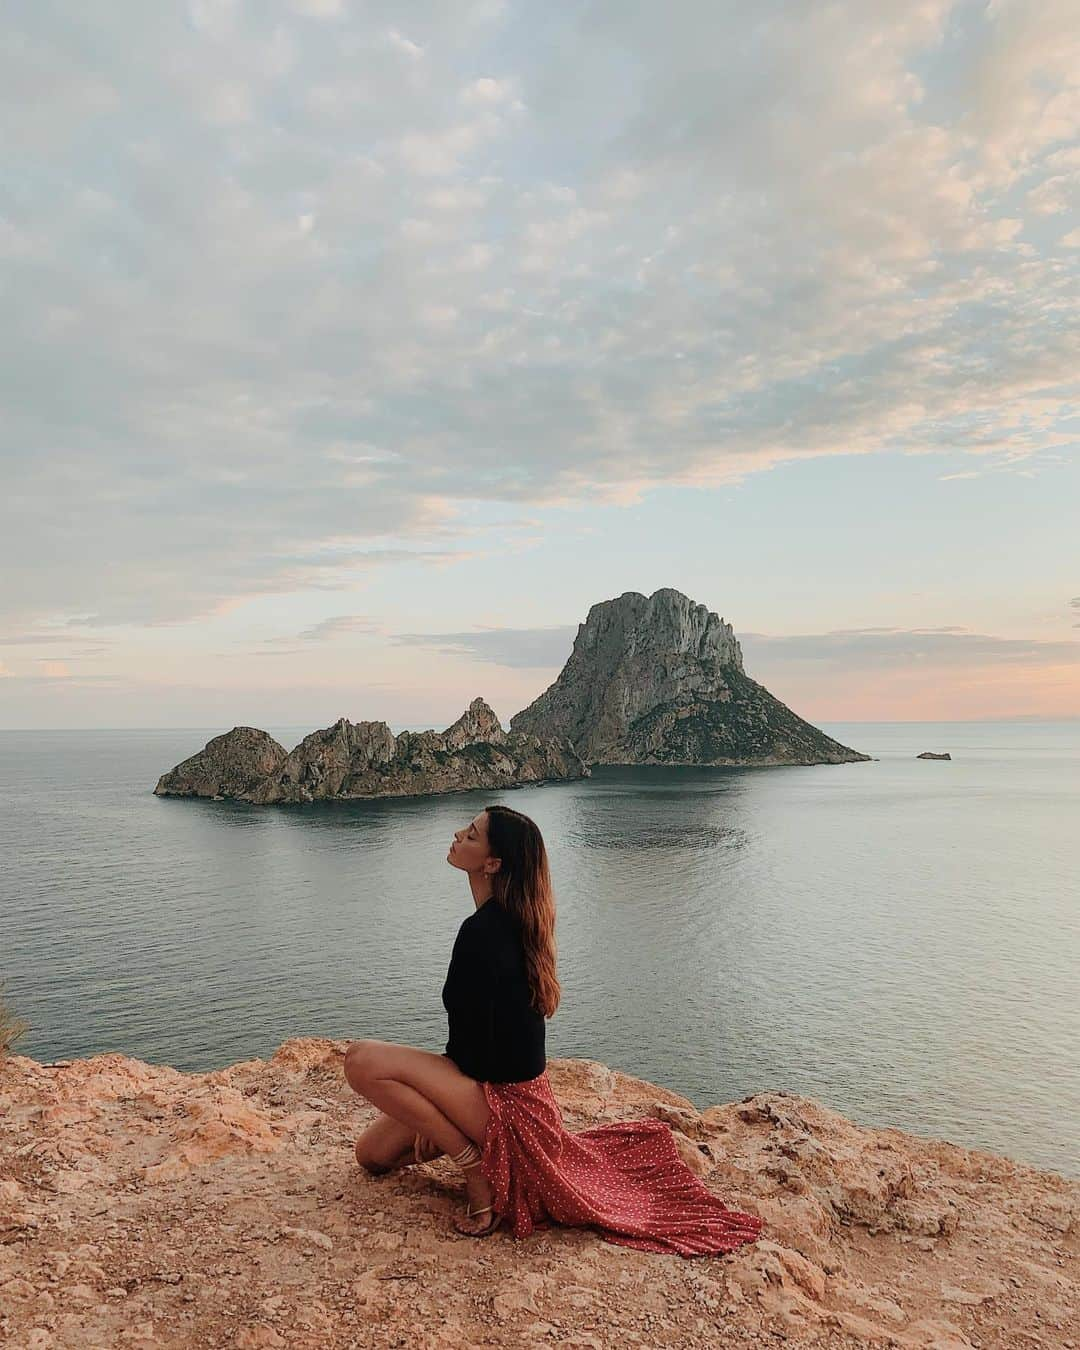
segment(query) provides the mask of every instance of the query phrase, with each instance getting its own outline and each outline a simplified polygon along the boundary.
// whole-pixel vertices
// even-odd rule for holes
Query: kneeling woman
[[[381,1110],[380,1116],[357,1141],[356,1158],[370,1173],[380,1173],[447,1153],[464,1171],[469,1206],[453,1225],[460,1233],[484,1237],[505,1220],[518,1239],[549,1223],[596,1227],[607,1240],[640,1249],[692,1256],[729,1251],[759,1236],[761,1219],[727,1208],[682,1162],[667,1124],[655,1119],[613,1123],[574,1133],[567,1132],[546,1072],[545,1021],[559,1006],[560,988],[556,977],[555,910],[546,851],[539,829],[531,819],[507,807],[491,805],[456,833],[446,861],[467,874],[475,910],[460,925],[443,991],[450,1035],[444,1055],[370,1039],[350,1045],[344,1061],[349,1084]]]

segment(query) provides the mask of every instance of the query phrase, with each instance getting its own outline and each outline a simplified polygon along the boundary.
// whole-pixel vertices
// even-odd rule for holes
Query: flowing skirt
[[[514,1238],[521,1238],[552,1221],[566,1226],[592,1226],[609,1242],[648,1251],[675,1253],[688,1257],[728,1252],[759,1237],[762,1219],[726,1207],[681,1160],[668,1124],[655,1119],[607,1124],[574,1133],[567,1131],[546,1071],[531,1080],[513,1083],[481,1083],[491,1112],[482,1153],[482,1171],[493,1187],[495,1213],[507,1216]]]

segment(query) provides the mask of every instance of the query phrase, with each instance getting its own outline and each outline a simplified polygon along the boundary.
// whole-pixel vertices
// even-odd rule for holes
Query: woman
[[[692,1256],[728,1251],[759,1236],[761,1219],[726,1208],[681,1161],[667,1124],[655,1119],[610,1124],[575,1133],[566,1132],[546,1071],[544,1020],[554,1014],[561,995],[556,973],[555,908],[545,847],[539,829],[529,817],[504,806],[489,806],[455,834],[446,861],[467,874],[475,908],[459,929],[443,991],[450,1036],[443,1055],[370,1039],[351,1044],[344,1059],[346,1080],[383,1112],[356,1142],[356,1159],[374,1175],[447,1153],[464,1171],[468,1201],[466,1213],[453,1222],[459,1233],[485,1237],[505,1221],[518,1239],[549,1223],[596,1227],[609,1241],[641,1249]]]

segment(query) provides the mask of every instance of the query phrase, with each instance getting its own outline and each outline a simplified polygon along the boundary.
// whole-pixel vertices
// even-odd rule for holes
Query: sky
[[[506,720],[553,682],[592,603],[673,586],[733,624],[749,674],[811,723],[1080,717],[1080,324],[1080,12],[1072,0],[808,0],[516,3],[506,0],[201,0],[78,6],[56,0],[11,0],[0,37],[0,288],[0,728],[327,726],[339,717],[444,728],[479,694]]]

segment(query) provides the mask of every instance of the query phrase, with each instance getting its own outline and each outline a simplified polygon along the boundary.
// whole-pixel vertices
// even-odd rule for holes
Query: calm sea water
[[[270,1053],[288,1036],[377,1037],[442,1051],[446,1034],[440,993],[456,928],[473,908],[466,878],[444,862],[452,832],[491,800],[503,800],[537,819],[548,844],[557,894],[561,1008],[548,1026],[548,1055],[590,1057],[682,1092],[701,1107],[777,1087],[812,1096],[865,1124],[893,1125],[1080,1175],[1080,904],[1080,722],[1053,723],[826,724],[822,729],[877,761],[843,766],[750,769],[604,769],[582,783],[424,799],[275,808],[154,798],[156,778],[220,731],[0,732],[0,974],[9,1004],[34,1027],[17,1049],[42,1060],[114,1050],[196,1071]],[[268,728],[289,747],[309,728]],[[952,762],[917,761],[920,750],[951,751]]]

